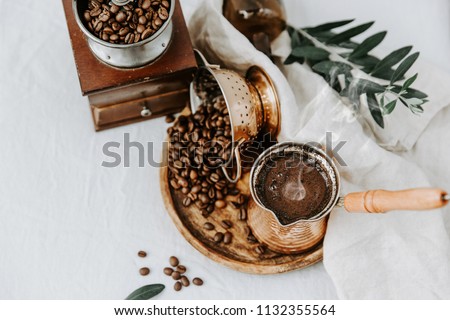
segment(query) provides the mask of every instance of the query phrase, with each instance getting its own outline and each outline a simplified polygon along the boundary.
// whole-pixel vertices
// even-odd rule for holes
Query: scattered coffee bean
[[[192,201],[189,197],[185,197],[183,200],[183,205],[186,207],[191,206],[189,205],[193,202]]]
[[[174,271],[172,268],[167,267],[163,269],[164,274],[165,274],[169,276],[171,276]]]
[[[241,221],[245,221],[247,218],[247,209],[243,207],[241,207],[240,210],[238,219]]]
[[[217,200],[215,203],[216,208],[220,209],[225,208],[227,204],[226,201],[222,200]]]
[[[139,270],[139,271],[142,276],[146,276],[150,273],[150,269],[146,267],[142,268]]]
[[[223,241],[222,240],[224,239],[224,234],[221,232],[217,232],[214,237],[213,239],[215,243],[219,243]]]
[[[171,256],[169,260],[170,265],[173,267],[177,267],[179,265],[179,261],[177,257],[173,256]]]
[[[236,209],[240,209],[241,205],[236,202],[232,201],[230,203],[233,208]]]
[[[180,273],[180,274],[184,274],[186,272],[187,268],[185,266],[181,265],[179,265],[178,267],[177,265],[176,271]]]
[[[123,6],[118,6],[108,1],[102,0],[89,0],[87,8],[83,13],[81,18],[83,19],[86,26],[94,35],[103,40],[116,44],[129,44],[138,42],[146,39],[156,32],[169,18],[170,2],[167,0],[160,1],[140,0],[134,2],[134,5],[130,4]]]
[[[139,251],[138,254],[139,257],[144,258],[148,255],[147,254],[145,251]]]
[[[166,123],[173,123],[175,120],[174,116],[172,115],[167,115],[165,119]],[[145,20],[145,17],[144,18]]]
[[[230,229],[232,226],[232,222],[228,220],[222,220],[221,222],[221,226],[225,229]]]
[[[177,271],[174,271],[171,276],[173,276],[171,277],[175,280],[179,280],[181,278],[181,274]]]
[[[238,204],[243,205],[245,202],[246,204],[247,198],[247,197],[241,194],[240,196],[239,194],[238,201],[237,200]]]
[[[226,244],[230,244],[232,241],[232,233],[230,232],[226,232],[224,235],[223,243],[224,242]]]
[[[203,284],[203,280],[201,278],[195,277],[197,278],[194,278],[192,282],[193,282],[194,285],[198,286],[202,286]]]
[[[206,222],[203,227],[204,227],[205,230],[210,230],[208,231],[213,230],[215,229],[215,227],[212,223]]]
[[[182,276],[180,280],[182,284],[184,287],[188,287],[190,285],[190,281],[189,280],[186,276]]]
[[[180,291],[182,288],[182,283],[180,281],[176,281],[178,282],[175,282],[174,286],[174,290],[176,291]]]

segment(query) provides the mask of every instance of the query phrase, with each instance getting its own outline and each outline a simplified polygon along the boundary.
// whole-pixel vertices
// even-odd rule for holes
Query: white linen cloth
[[[161,158],[161,145],[167,126],[162,118],[95,133],[87,99],[81,95],[61,1],[50,0],[28,1],[17,10],[17,1],[0,0],[0,8],[3,13],[0,23],[0,132],[1,139],[0,167],[0,299],[122,299],[139,286],[151,283],[163,283],[168,287],[156,299],[336,299],[336,290],[322,263],[286,274],[265,276],[243,274],[227,268],[210,260],[191,247],[176,229],[165,209],[159,190],[159,168],[148,166],[139,169],[136,149],[131,151],[131,167],[103,168],[101,162],[111,160],[102,153],[103,144],[111,141],[123,144],[124,134],[129,133],[132,141],[155,144],[151,157],[156,161]],[[395,49],[400,41],[414,45],[425,56],[449,72],[448,52],[450,48],[449,5],[447,0],[382,0],[369,2],[356,0],[333,1],[329,0],[284,0],[290,22],[301,26],[354,17],[360,22],[376,20],[376,26],[390,31],[385,43]],[[423,167],[432,184],[450,189],[449,174],[450,108],[446,108],[435,117],[413,148],[404,156]],[[189,268],[188,275],[201,277],[206,281],[203,287],[190,286],[179,292],[172,291],[173,281],[161,273],[173,253]],[[185,16],[188,21],[201,1],[181,0]],[[150,267],[152,273],[147,277],[140,277],[138,269],[145,266]],[[406,7],[410,13],[399,24],[396,20]],[[146,250],[149,256],[144,259],[137,257],[137,250]],[[450,209],[446,208],[447,228],[450,231]],[[420,12],[421,24],[413,23]],[[17,21],[28,21],[21,25]]]
[[[205,1],[194,14],[189,25],[194,45],[205,53],[211,62],[243,72],[251,65],[256,64],[265,68],[272,78],[279,94],[282,113],[282,127],[279,137],[279,141],[316,142],[325,143],[326,132],[331,132],[335,141],[346,141],[345,145],[338,153],[347,164],[339,167],[343,180],[342,193],[380,188],[394,190],[430,186],[427,177],[417,165],[379,146],[371,133],[366,130],[322,78],[299,64],[281,67],[287,78],[261,53],[256,51],[245,37],[239,34],[221,14],[220,5]],[[401,298],[450,298],[450,244],[444,223],[442,211],[424,212],[395,212],[384,215],[350,214],[341,209],[334,209],[331,215],[324,243],[324,264],[334,283],[341,298],[374,298],[378,299]],[[420,73],[430,85],[423,89],[430,94],[431,115],[423,117],[403,117],[402,122],[393,120],[388,123],[402,129],[402,136],[396,137],[396,143],[406,137],[405,144],[410,148],[435,113],[450,103],[450,98],[447,92],[443,95],[441,86],[435,87],[446,77],[434,72],[422,66]],[[287,57],[284,49],[289,48],[289,40],[285,33],[275,43],[274,53]],[[377,130],[378,136],[382,136],[384,132]],[[391,131],[387,135],[392,135],[397,131]],[[411,134],[416,139],[410,140]]]

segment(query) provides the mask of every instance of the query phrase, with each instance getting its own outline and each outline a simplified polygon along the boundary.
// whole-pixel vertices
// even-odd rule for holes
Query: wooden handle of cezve
[[[344,201],[344,207],[349,212],[383,213],[395,210],[427,210],[439,208],[445,206],[449,201],[449,195],[443,189],[425,188],[419,188],[417,189],[413,189],[398,191],[372,190],[364,192],[352,193],[345,196]]]

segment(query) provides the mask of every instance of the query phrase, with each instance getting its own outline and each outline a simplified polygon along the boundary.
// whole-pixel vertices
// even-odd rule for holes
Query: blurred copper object
[[[224,0],[223,9],[223,14],[233,25],[237,29],[247,37],[255,46],[259,50],[269,55],[270,53],[270,42],[274,40],[286,27],[286,13],[282,0]]]

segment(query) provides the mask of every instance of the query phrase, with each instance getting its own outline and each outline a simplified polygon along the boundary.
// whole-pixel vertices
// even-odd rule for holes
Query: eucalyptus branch
[[[415,114],[424,112],[422,105],[428,101],[426,94],[410,87],[417,78],[417,74],[404,81],[402,85],[398,84],[415,62],[419,55],[418,51],[408,56],[412,48],[410,46],[398,49],[380,60],[376,57],[369,54],[371,50],[380,44],[388,32],[380,32],[371,36],[360,43],[352,42],[352,38],[364,32],[372,26],[374,22],[371,22],[356,26],[339,33],[332,31],[337,28],[348,24],[354,20],[347,20],[328,23],[316,27],[296,29],[287,27],[291,38],[292,51],[284,64],[290,64],[296,62],[310,65],[313,71],[323,76],[332,88],[339,92],[342,97],[346,97],[355,107],[359,108],[362,94],[366,96],[370,112],[373,118],[379,126],[384,128],[384,121],[383,117],[393,112],[398,102],[402,103]],[[351,70],[359,70],[372,77],[390,81],[388,85],[382,85],[367,79],[355,78]],[[398,64],[397,69],[392,68]],[[336,49],[343,51],[338,53]]]

